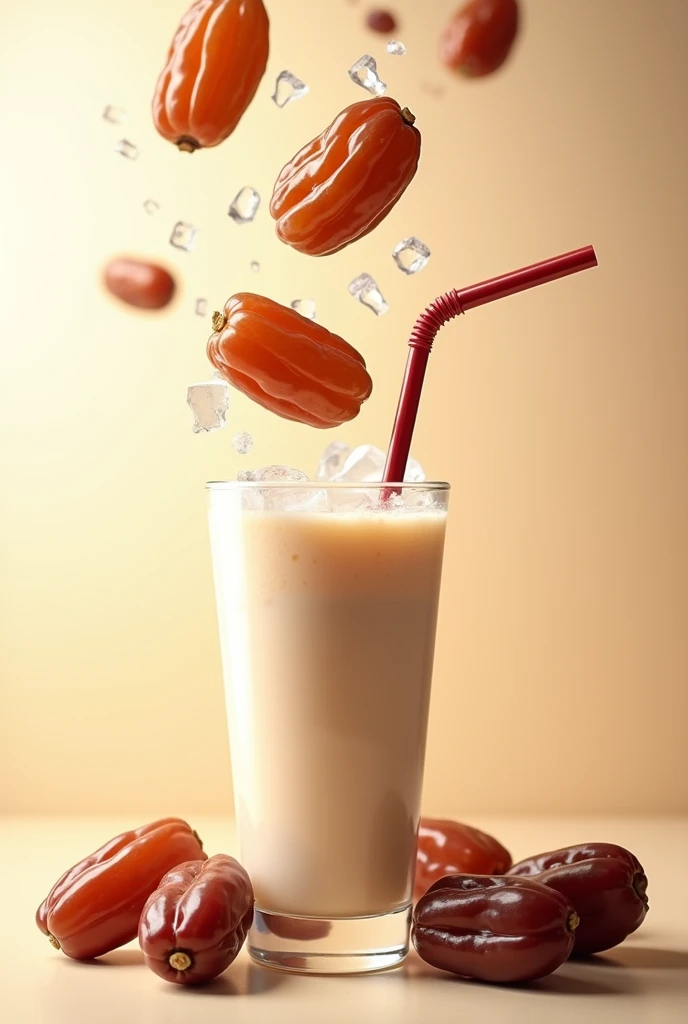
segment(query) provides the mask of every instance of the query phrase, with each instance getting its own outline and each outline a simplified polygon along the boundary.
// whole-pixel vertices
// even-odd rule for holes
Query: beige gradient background
[[[487,82],[454,81],[436,62],[436,38],[456,0],[394,0],[409,56],[395,59],[362,25],[367,4],[336,0],[269,0],[272,38],[269,70],[237,132],[220,149],[183,156],[154,134],[148,110],[153,85],[185,1],[4,0],[0,69],[2,149],[0,552],[0,810],[15,812],[197,814],[231,810],[230,772],[203,495],[204,481],[277,460],[313,471],[319,450],[333,438],[386,445],[414,316],[438,293],[586,243],[597,245],[600,269],[474,312],[444,330],[432,357],[414,449],[431,477],[451,480],[453,492],[426,774],[426,811],[463,814],[535,812],[668,813],[688,810],[688,474],[687,143],[686,134],[688,3],[674,0],[524,0],[524,29],[510,65]],[[186,385],[206,373],[204,347],[210,324],[193,315],[196,296],[207,296],[211,310],[238,289],[259,289],[277,300],[315,297],[319,320],[362,348],[375,380],[374,397],[349,428],[328,434],[279,421],[234,395],[227,431],[195,437],[185,399]],[[405,198],[373,235],[333,257],[311,261],[277,243],[266,207],[275,173],[300,145],[322,129],[341,107],[365,96],[348,81],[346,68],[366,51],[376,54],[390,93],[415,111],[423,137],[422,168]],[[176,270],[182,287],[172,310],[162,315],[140,315],[110,301],[98,285],[101,264],[118,253],[148,254]],[[349,297],[346,284],[364,269],[376,276],[392,308],[379,320]],[[428,268],[406,280],[390,260],[392,246],[415,233],[433,249]],[[279,112],[270,100],[275,75],[287,66],[311,85],[309,97]],[[225,214],[233,194],[248,182],[265,197],[256,223],[239,229]],[[200,228],[194,254],[173,251],[166,240],[177,218]],[[244,461],[229,446],[236,430],[253,432],[257,447]],[[109,125],[99,115],[108,102],[130,112],[125,128]],[[121,135],[140,145],[139,161],[127,162],[112,151]],[[154,218],[141,209],[150,196],[162,206]]]

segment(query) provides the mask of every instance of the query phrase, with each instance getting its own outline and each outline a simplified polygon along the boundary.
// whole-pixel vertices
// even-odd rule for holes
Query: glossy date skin
[[[175,818],[163,819],[116,837],[62,875],[38,909],[36,916],[37,925],[49,938],[52,944],[73,959],[90,959],[111,951],[136,937],[140,915],[144,905],[164,874],[179,861],[206,858],[200,839],[185,821]]]
[[[254,898],[252,886],[246,871],[234,858],[220,854],[204,861],[198,860],[181,864],[166,874],[148,900],[141,915],[138,936],[147,966],[165,980],[175,984],[192,985],[207,982],[221,974],[236,958],[252,922]]]
[[[616,946],[639,927],[646,915],[649,905],[647,897],[647,878],[637,858],[625,848],[613,844],[591,843],[555,850],[517,863],[510,869],[509,876],[531,878],[558,891],[570,901],[580,917],[572,956],[587,956]]]
[[[109,292],[125,303],[136,308],[156,310],[163,308],[169,304],[175,294],[175,281],[169,271],[155,263],[138,259],[122,257],[109,261],[104,271],[104,283]]]
[[[412,938],[417,952],[427,963],[465,978],[504,984],[530,981],[552,973],[568,958],[573,946],[577,915],[565,897],[531,879],[503,876],[455,875],[436,881],[419,901],[414,910]]]
[[[269,51],[269,20],[262,0],[196,0],[182,19],[170,47],[165,65],[158,80],[153,100],[153,118],[156,129],[162,137],[176,144],[181,151],[189,152],[218,145],[233,132],[252,99],[264,73]]]
[[[312,256],[333,254],[373,230],[395,205],[415,175],[420,153],[421,137],[414,125],[415,117],[390,97],[384,96],[355,103],[341,112],[324,132],[301,149],[281,171],[275,184],[270,209],[280,239],[300,252]]]
[[[213,318],[215,331],[208,341],[207,354],[212,364],[232,385],[262,406],[282,417],[320,428],[333,427],[354,418],[372,391],[372,383],[362,356],[343,339],[293,310],[262,296],[251,293],[238,293],[227,301],[222,314],[216,313]]]
[[[512,862],[511,854],[492,836],[468,825],[451,820],[422,817],[419,826],[414,893],[414,899],[418,900],[437,879],[454,874],[473,874],[498,875],[506,873]]]
[[[454,14],[446,26],[440,41],[440,58],[447,67],[468,77],[481,77],[493,73],[505,62],[517,35],[519,24],[519,13],[517,0],[472,0]]]

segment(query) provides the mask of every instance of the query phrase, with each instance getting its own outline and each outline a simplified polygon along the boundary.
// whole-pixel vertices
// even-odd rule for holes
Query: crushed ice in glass
[[[260,203],[260,194],[250,186],[244,186],[237,194],[230,205],[228,211],[228,215],[238,224],[250,223],[255,217]]]
[[[138,147],[126,139],[120,139],[115,146],[115,151],[122,155],[124,157],[131,160],[137,159],[139,152]]]
[[[400,41],[389,41],[387,44],[387,52],[392,55],[396,55],[401,56],[405,55],[407,51],[405,45]]]
[[[372,445],[363,444],[346,453],[333,474],[326,478],[335,483],[374,483],[382,481],[386,455],[382,450]],[[409,458],[404,476],[404,481],[409,483],[425,481],[425,474],[419,463],[414,458]]]
[[[388,311],[389,305],[384,298],[375,280],[368,273],[362,273],[349,284],[348,289],[351,295],[364,305],[371,309],[377,316],[382,315]]]
[[[255,273],[259,272],[261,268],[261,266],[259,262],[255,260],[253,260],[250,264],[250,270]]]
[[[212,431],[226,426],[226,414],[229,403],[229,387],[226,381],[212,379],[192,385],[187,388],[187,402],[194,416],[193,432]]]
[[[370,54],[365,54],[356,61],[351,67],[348,72],[349,76],[354,83],[362,87],[375,96],[380,96],[385,93],[387,86],[379,77],[377,71],[377,65],[375,60]]]
[[[316,479],[321,480],[331,480],[336,473],[340,470],[344,462],[351,450],[349,445],[340,441],[334,441],[329,444],[321,456],[318,465],[316,473]]]
[[[314,321],[316,317],[316,305],[313,299],[308,298],[306,299],[295,299],[290,303],[290,307],[306,318]]]
[[[103,119],[113,124],[122,124],[126,122],[127,118],[126,111],[122,108],[112,105],[107,105],[104,109],[102,115]]]
[[[275,90],[271,98],[281,110],[292,101],[305,96],[309,91],[309,87],[291,72],[287,70],[283,70],[277,77],[275,84]]]
[[[207,300],[204,298],[197,298],[195,304],[195,311],[196,315],[203,317],[207,314]]]
[[[394,249],[392,255],[397,266],[405,275],[412,275],[423,269],[426,265],[431,254],[430,248],[413,235],[402,240]]]
[[[248,454],[254,447],[254,441],[250,433],[244,431],[239,433],[235,434],[232,440],[232,445],[235,450],[238,453],[242,455]]]
[[[194,247],[197,233],[197,228],[187,222],[178,221],[174,226],[169,240],[171,245],[188,252],[192,251]]]
[[[143,203],[143,207],[146,213],[150,215],[153,215],[159,211],[160,207],[159,203],[153,199],[148,199]]]

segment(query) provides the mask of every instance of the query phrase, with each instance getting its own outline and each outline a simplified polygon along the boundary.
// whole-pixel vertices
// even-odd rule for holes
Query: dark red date
[[[471,826],[447,819],[421,818],[418,837],[414,898],[419,899],[436,880],[448,875],[463,874],[499,875],[506,873],[512,862],[511,854],[493,837]]]
[[[649,905],[647,895],[647,878],[637,858],[625,848],[613,844],[592,843],[560,849],[521,861],[510,868],[509,877],[527,877],[542,883],[559,892],[568,899],[580,917],[572,956],[587,956],[616,946],[639,927],[646,915]]]
[[[507,58],[518,31],[519,16],[517,0],[472,0],[453,15],[446,27],[440,41],[440,56],[445,66],[468,77],[480,77],[490,74],[499,68]]]
[[[428,964],[463,977],[494,983],[516,983],[537,979],[553,972],[569,957],[573,946],[577,915],[566,898],[556,891],[529,879],[509,876],[455,875],[436,881],[417,904],[414,912],[412,937],[417,952]]]
[[[119,258],[111,261],[104,270],[104,282],[109,292],[127,304],[137,308],[155,310],[163,308],[171,302],[175,292],[175,281],[169,271],[155,263],[131,258]]]
[[[254,897],[248,874],[234,858],[221,854],[204,861],[192,861],[181,864],[166,874],[144,907],[139,924],[139,941],[147,966],[166,981],[179,984],[197,984],[209,981],[221,974],[237,956],[252,922]]]
[[[369,12],[366,19],[367,26],[373,31],[384,34],[393,32],[397,27],[397,23],[395,17],[390,11],[382,9],[376,9]]]

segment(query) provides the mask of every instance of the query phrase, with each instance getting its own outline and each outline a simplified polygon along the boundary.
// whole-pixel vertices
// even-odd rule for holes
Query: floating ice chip
[[[250,223],[255,217],[260,204],[260,194],[250,186],[244,186],[237,194],[230,205],[228,211],[228,215],[238,224]]]
[[[309,87],[291,72],[287,70],[283,70],[277,77],[275,84],[275,90],[271,98],[281,110],[292,101],[305,96],[309,91]]]
[[[226,424],[226,413],[229,403],[229,388],[226,381],[213,379],[189,386],[187,390],[187,402],[194,416],[193,433],[224,428]]]
[[[329,478],[332,482],[361,483],[373,483],[382,481],[383,473],[387,455],[380,449],[372,445],[360,445],[349,452],[338,471]],[[420,465],[415,459],[409,458],[403,480],[410,483],[425,481],[425,474]]]
[[[196,315],[203,317],[207,314],[207,300],[204,298],[197,298],[195,304],[195,311]]]
[[[405,45],[400,41],[389,41],[387,44],[387,52],[392,55],[396,55],[401,56],[405,55],[407,51]]]
[[[374,279],[368,273],[362,273],[349,284],[348,289],[351,295],[364,305],[371,309],[377,316],[382,315],[388,311],[389,307]]]
[[[174,226],[169,240],[171,245],[188,252],[192,251],[194,247],[197,234],[197,228],[187,222],[178,221]]]
[[[124,157],[131,160],[137,159],[139,152],[138,148],[136,145],[125,139],[120,139],[115,146],[115,151],[122,155]]]
[[[159,203],[153,199],[148,199],[143,203],[143,207],[146,213],[150,215],[153,215],[159,211],[160,207]]]
[[[107,105],[104,109],[102,115],[103,119],[113,124],[122,124],[126,122],[127,118],[127,114],[124,109],[113,105]]]
[[[255,260],[253,260],[250,264],[250,270],[255,273],[259,272],[261,268],[261,266],[259,262]]]
[[[330,443],[324,451],[319,461],[316,473],[316,479],[321,480],[331,480],[335,474],[339,472],[344,462],[351,450],[349,446],[345,443],[340,441],[335,441]]]
[[[239,454],[244,455],[249,453],[254,448],[254,442],[250,433],[244,431],[239,433],[235,434],[232,440],[232,446]]]
[[[417,238],[413,236],[409,236],[396,245],[392,253],[395,263],[404,274],[411,275],[416,273],[425,267],[431,254],[429,247]]]
[[[306,299],[295,299],[290,304],[291,308],[310,320],[315,320],[316,316],[316,305],[313,299],[308,298]]]
[[[377,65],[375,60],[370,54],[365,54],[356,61],[351,67],[348,72],[349,76],[354,83],[362,87],[375,96],[380,96],[385,93],[387,86],[379,77],[377,71]]]

